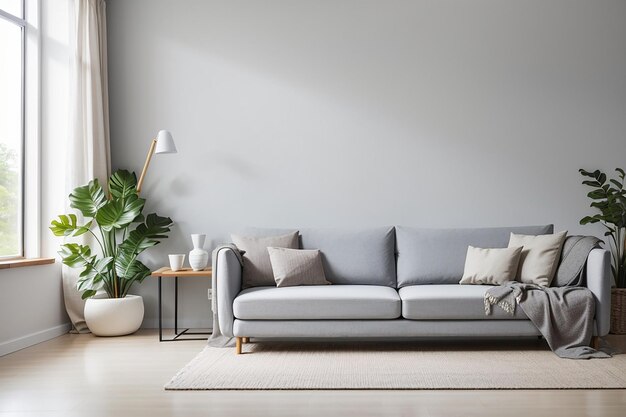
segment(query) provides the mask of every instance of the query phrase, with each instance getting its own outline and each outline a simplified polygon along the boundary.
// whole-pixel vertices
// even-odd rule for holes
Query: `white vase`
[[[207,251],[203,249],[205,241],[206,235],[204,234],[192,234],[191,236],[194,249],[189,253],[189,263],[191,267],[194,271],[199,271],[205,269],[208,263],[209,255]]]
[[[107,296],[93,297],[86,300],[84,311],[85,319],[87,325],[92,333],[97,336],[120,336],[130,334],[136,332],[142,324],[144,313],[144,306],[142,297],[135,295],[127,295],[123,298],[103,298]]]

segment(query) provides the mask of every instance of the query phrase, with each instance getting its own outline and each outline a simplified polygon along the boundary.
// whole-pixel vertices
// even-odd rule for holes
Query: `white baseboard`
[[[34,345],[54,338],[62,335],[68,333],[71,328],[71,324],[69,323],[64,324],[47,329],[4,342],[0,342],[0,357],[8,354]]]

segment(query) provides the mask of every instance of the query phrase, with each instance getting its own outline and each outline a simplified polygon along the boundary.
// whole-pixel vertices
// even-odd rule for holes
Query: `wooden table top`
[[[150,276],[157,277],[196,277],[200,276],[205,277],[212,277],[212,268],[208,267],[203,270],[199,271],[194,271],[190,268],[183,268],[177,271],[173,271],[168,267],[163,267],[152,272]]]

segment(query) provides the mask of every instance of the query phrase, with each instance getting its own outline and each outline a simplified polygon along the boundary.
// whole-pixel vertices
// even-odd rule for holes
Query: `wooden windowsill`
[[[54,258],[18,258],[15,259],[0,261],[0,269],[5,269],[32,266],[50,264],[56,263]]]

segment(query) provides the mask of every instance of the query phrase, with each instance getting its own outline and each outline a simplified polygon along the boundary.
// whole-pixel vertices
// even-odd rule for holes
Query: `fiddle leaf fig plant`
[[[169,217],[162,217],[154,213],[143,216],[145,200],[138,196],[136,175],[125,170],[119,170],[112,174],[108,182],[108,197],[96,178],[83,186],[76,188],[69,196],[71,207],[81,213],[86,222],[79,225],[76,214],[65,214],[52,221],[50,228],[55,236],[76,237],[90,232],[98,246],[95,248],[77,243],[64,243],[59,252],[65,265],[74,268],[82,269],[77,285],[83,299],[94,296],[98,290],[103,289],[110,298],[124,298],[134,282],[142,282],[151,272],[138,258],[138,254],[158,244],[160,239],[166,239],[173,222]]]
[[[604,235],[610,238],[610,243],[612,258],[612,273],[617,287],[626,288],[626,206],[625,171],[620,168],[616,168],[617,178],[607,179],[606,174],[598,170],[592,172],[581,169],[578,171],[585,177],[591,180],[585,180],[581,183],[593,189],[586,195],[594,201],[589,206],[599,211],[591,216],[586,216],[580,220],[580,225],[592,224],[600,222],[607,230]]]

